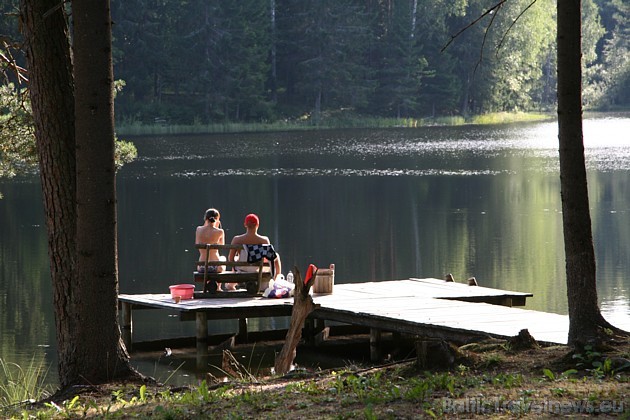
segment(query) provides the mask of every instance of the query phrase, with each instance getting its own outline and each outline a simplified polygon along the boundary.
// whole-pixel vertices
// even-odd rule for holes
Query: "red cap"
[[[257,215],[252,213],[253,214],[248,214],[245,218],[244,224],[247,226],[258,226],[259,224],[259,219]]]

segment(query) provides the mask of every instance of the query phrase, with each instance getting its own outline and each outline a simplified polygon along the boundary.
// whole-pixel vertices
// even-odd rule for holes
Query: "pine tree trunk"
[[[321,86],[318,86],[315,98],[314,110],[313,115],[313,120],[315,125],[319,125],[321,121],[321,108],[322,94],[322,90]]]
[[[276,48],[277,40],[276,13],[276,4],[275,0],[270,0],[271,36],[271,79],[270,83],[271,93],[271,100],[273,104],[277,104],[278,99],[277,90],[277,46]]]
[[[558,112],[560,169],[567,284],[568,304],[570,324],[569,329],[568,344],[574,347],[578,347],[588,344],[597,344],[600,338],[600,327],[610,327],[601,314],[598,305],[596,285],[596,268],[591,226],[584,152],[582,124],[581,69],[581,2],[574,0],[557,0],[558,70]]]
[[[122,341],[118,322],[117,299],[118,291],[116,201],[114,153],[113,79],[111,48],[111,21],[109,0],[91,2],[81,1],[73,3],[74,42],[75,118],[75,133],[77,149],[77,291],[81,323],[76,333],[81,346],[77,350],[77,361],[84,380],[98,383],[130,374],[129,357]]]
[[[66,20],[58,0],[22,0],[20,4],[22,21],[21,27],[25,40],[29,73],[29,84],[39,161],[39,169],[43,195],[52,283],[58,355],[58,372],[62,388],[78,376],[77,366],[74,362],[74,355],[80,343],[73,334],[81,320],[76,310],[78,302],[74,277],[76,217],[75,203],[76,187],[74,120],[74,106],[72,70]]]

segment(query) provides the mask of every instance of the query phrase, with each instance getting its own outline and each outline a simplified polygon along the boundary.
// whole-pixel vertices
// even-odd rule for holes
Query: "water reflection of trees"
[[[44,356],[43,349],[49,346],[55,347],[54,338],[54,319],[52,318],[50,273],[48,267],[47,249],[41,207],[35,199],[39,200],[39,185],[19,182],[3,184],[4,198],[0,207],[0,239],[0,308],[0,357],[7,361],[16,363],[22,366],[28,366],[33,357],[39,358]]]

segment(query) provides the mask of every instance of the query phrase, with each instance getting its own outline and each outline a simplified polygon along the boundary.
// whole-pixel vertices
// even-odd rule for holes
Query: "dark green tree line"
[[[613,109],[617,107],[627,107],[630,100],[630,4],[621,0],[604,0],[600,6],[602,23],[606,31],[604,36],[598,44],[595,53],[600,58],[593,67],[593,82],[587,86],[588,101],[604,109]]]
[[[369,39],[369,29],[365,24],[368,17],[363,6],[359,2],[352,0],[303,1],[295,0],[288,2],[288,9],[278,9],[279,46],[281,50],[278,61],[281,77],[287,81],[286,89],[280,97],[285,99],[289,104],[294,104],[306,113],[312,113],[315,123],[319,120],[323,108],[336,109],[346,106],[353,107],[364,105],[371,88],[370,72],[364,61]]]
[[[556,105],[555,8],[550,0],[536,0],[520,18],[518,14],[532,2],[528,0],[505,1],[499,13],[488,16],[460,36],[446,51],[442,50],[452,36],[494,3],[483,0],[460,1],[392,0],[295,1],[249,0],[234,2],[187,0],[174,1],[144,0],[116,1],[112,2],[115,78],[125,80],[126,86],[116,102],[118,122],[162,122],[191,124],[231,121],[269,121],[307,116],[315,123],[322,114],[350,110],[381,117],[417,117],[476,114],[499,111],[552,109]],[[628,7],[622,0],[586,0],[583,8],[584,104],[601,107],[629,106]],[[6,18],[0,21],[1,39],[15,39],[16,19],[7,18],[16,13],[18,0],[0,0],[0,9]],[[492,23],[493,31],[484,31]]]
[[[532,2],[525,0],[507,1],[496,16],[489,16],[476,27],[464,34],[446,51],[441,51],[449,38],[490,5],[482,0],[452,2],[417,0],[270,1],[250,0],[239,2],[202,1],[158,2],[146,0],[114,1],[115,75],[128,84],[117,104],[118,119],[150,123],[156,118],[165,118],[174,123],[269,120],[310,116],[315,122],[322,113],[349,109],[376,116],[415,117],[522,110],[550,109],[555,106],[555,8],[550,0],[537,0],[520,19],[518,14]],[[602,73],[596,65],[626,68],[627,64],[613,63],[613,53],[621,44],[618,40],[625,28],[610,10],[617,10],[624,5],[614,0],[588,1],[584,8],[584,34],[585,54],[592,69],[587,75],[585,83],[594,83]],[[607,48],[598,48],[603,37],[599,5],[606,5],[610,16],[601,19],[611,24],[606,33]],[[484,29],[491,21],[494,29],[486,33]]]
[[[376,41],[372,54],[376,71],[377,84],[371,101],[374,105],[371,110],[374,114],[398,117],[410,117],[418,115],[422,98],[422,87],[424,78],[434,77],[435,73],[427,70],[428,63],[422,52],[422,45],[417,35],[418,0],[413,0],[409,2],[401,2],[395,6],[388,4],[381,4],[382,9],[378,15],[382,17],[377,20],[374,32]]]

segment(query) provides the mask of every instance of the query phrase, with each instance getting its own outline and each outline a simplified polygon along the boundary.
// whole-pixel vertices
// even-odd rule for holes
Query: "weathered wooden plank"
[[[400,319],[421,325],[431,325],[491,333],[508,337],[515,335],[523,328],[528,328],[534,337],[543,341],[551,341],[547,332],[543,338],[539,338],[535,335],[540,329],[534,327],[538,325],[548,325],[551,330],[563,332],[554,336],[556,342],[565,342],[565,335],[568,328],[568,322],[565,316],[485,304],[439,300],[435,299],[421,299],[411,304],[395,298],[381,298],[377,306],[371,306],[368,314],[365,307],[358,302],[337,303],[337,305],[327,302],[325,307],[346,313],[346,322],[352,317],[351,313],[355,313],[355,317],[375,316]]]
[[[496,303],[504,299],[524,300],[532,294],[467,285],[436,279],[410,279],[384,282],[355,283],[336,285],[333,294],[313,295],[314,302],[319,306],[312,314],[313,319],[339,322],[379,330],[461,341],[466,341],[475,336],[512,337],[526,327],[535,339],[546,342],[565,343],[568,329],[568,317],[559,315],[476,302],[469,302],[464,300],[485,300]],[[207,314],[207,319],[241,319],[270,316],[290,316],[293,299],[269,299],[258,297],[225,297],[221,299],[193,299],[175,303],[168,294],[146,294],[142,295],[120,295],[119,300],[130,308],[147,307],[179,311],[183,320],[194,319],[199,312]]]
[[[376,294],[381,295],[393,292],[399,295],[413,295],[418,296],[417,291],[422,291],[424,297],[450,297],[459,295],[464,296],[532,296],[532,293],[522,292],[516,292],[479,286],[472,287],[465,284],[451,282],[435,279],[414,279],[378,282],[358,283],[344,284],[344,290],[353,290],[368,294]]]
[[[402,319],[395,319],[376,316],[356,316],[356,314],[340,312],[323,308],[319,308],[313,313],[313,317],[339,322],[366,327],[405,334],[425,336],[460,342],[467,342],[476,337],[486,336],[488,334],[454,328],[415,323]]]
[[[175,303],[169,294],[151,294],[133,295],[123,294],[118,297],[119,301],[140,305],[148,305],[163,308],[174,309],[183,311],[196,310],[207,308],[235,307],[254,306],[252,307],[283,305],[290,305],[293,299],[270,299],[258,297],[242,298],[206,299],[199,299],[181,300],[180,303]]]
[[[499,294],[520,295],[531,297],[534,294],[527,292],[510,291],[502,289],[491,288],[482,286],[469,286],[468,284],[453,282],[448,282],[444,280],[429,278],[420,279],[416,278],[412,278],[411,281],[417,282],[444,290],[458,290],[465,291],[469,294],[473,293],[482,294],[487,294],[489,295],[493,293]]]

